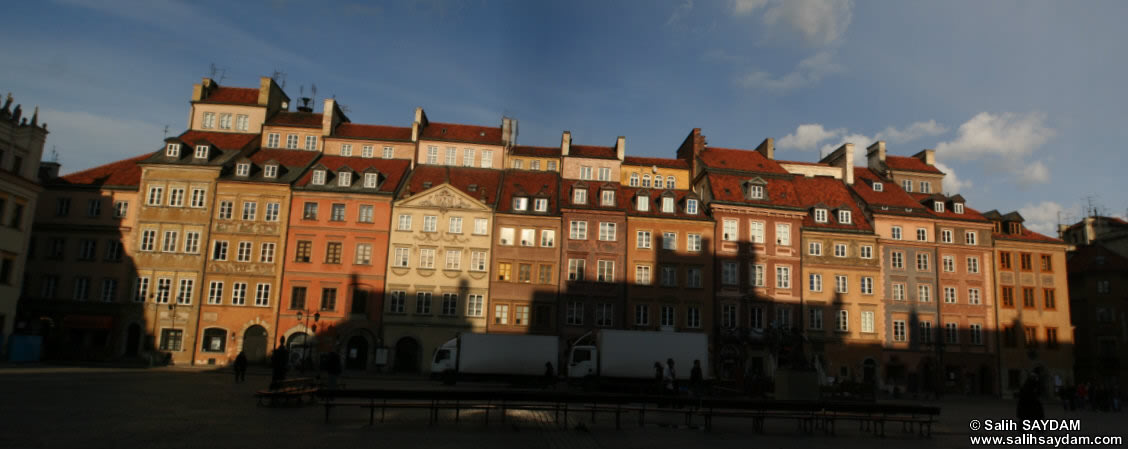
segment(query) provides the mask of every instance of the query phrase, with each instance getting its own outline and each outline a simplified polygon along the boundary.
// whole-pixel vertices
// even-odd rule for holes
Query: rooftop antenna
[[[169,125],[165,123],[163,131],[164,137],[165,138],[167,138],[169,130]]]
[[[272,72],[271,78],[274,82],[278,84],[280,88],[284,89],[286,84],[286,74],[276,69]]]
[[[59,155],[57,151],[57,146],[53,144],[52,149],[49,158],[50,162],[57,163],[58,163],[59,159]]]
[[[317,89],[316,84],[311,84],[311,104],[315,101],[317,92]]]
[[[222,84],[222,83],[225,78],[226,68],[221,68],[217,66],[213,61],[209,67],[209,78],[216,79],[217,73],[219,74],[217,82],[218,84]]]

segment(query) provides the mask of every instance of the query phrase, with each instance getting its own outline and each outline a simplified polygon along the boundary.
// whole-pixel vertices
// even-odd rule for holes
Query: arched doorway
[[[864,383],[868,385],[872,385],[876,383],[877,377],[877,368],[876,361],[871,358],[867,358],[863,363],[863,375],[862,379]]]
[[[363,370],[367,369],[368,363],[368,349],[369,345],[367,339],[362,336],[358,335],[350,338],[347,344],[345,358],[345,368],[352,370]]]
[[[249,362],[264,362],[266,358],[268,340],[267,339],[267,332],[265,328],[259,325],[255,325],[248,328],[245,332],[243,338],[243,351]]]
[[[397,372],[419,372],[420,349],[420,345],[414,338],[408,337],[403,337],[396,343],[395,350],[395,361],[394,370]]]
[[[133,323],[128,326],[124,354],[127,357],[134,357],[138,355],[141,338],[141,329],[140,325],[136,323]]]

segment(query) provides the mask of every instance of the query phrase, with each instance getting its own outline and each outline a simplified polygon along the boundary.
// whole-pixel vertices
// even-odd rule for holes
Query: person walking
[[[700,360],[694,360],[694,364],[691,370],[690,381],[690,386],[689,386],[691,395],[699,399],[703,393],[703,372],[700,364]]]
[[[545,362],[544,383],[544,389],[550,389],[555,390],[556,378],[552,363],[550,362]]]
[[[1016,409],[1016,417],[1020,420],[1035,420],[1044,418],[1044,409],[1040,399],[1041,394],[1039,384],[1036,376],[1029,376],[1020,389]]]
[[[656,361],[654,364],[655,375],[654,392],[655,396],[664,396],[664,387],[665,371],[662,366],[661,363]],[[664,405],[664,401],[658,401],[658,407],[662,407]]]
[[[245,381],[245,375],[247,367],[247,358],[244,351],[240,351],[234,361],[233,366],[235,377],[235,383],[241,383]]]
[[[333,350],[326,355],[325,364],[325,370],[328,376],[328,388],[333,389],[338,389],[338,380],[342,371],[341,367],[340,358],[336,350]]]
[[[667,367],[664,377],[666,394],[671,397],[671,401],[676,405],[678,405],[674,399],[678,394],[678,388],[675,365],[672,358],[667,358]]]
[[[284,380],[285,378],[290,356],[289,352],[284,344],[284,338],[280,338],[279,346],[274,351],[271,358],[272,366],[272,374],[271,389],[277,389],[280,382]]]

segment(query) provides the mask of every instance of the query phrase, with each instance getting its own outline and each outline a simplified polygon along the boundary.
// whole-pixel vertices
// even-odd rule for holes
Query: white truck
[[[571,348],[568,359],[567,372],[569,379],[582,379],[591,376],[601,379],[651,381],[655,378],[655,362],[660,363],[664,370],[668,359],[673,359],[678,380],[689,380],[694,360],[699,360],[702,368],[703,379],[711,379],[707,334],[701,333],[689,333],[665,331],[641,331],[604,329],[593,335],[589,334],[577,340],[577,344]]]
[[[460,333],[457,337],[448,341],[435,350],[430,373],[434,376],[440,376],[449,383],[459,378],[492,378],[543,377],[546,370],[546,363],[551,363],[555,373],[559,354],[559,340],[557,336],[501,334]]]

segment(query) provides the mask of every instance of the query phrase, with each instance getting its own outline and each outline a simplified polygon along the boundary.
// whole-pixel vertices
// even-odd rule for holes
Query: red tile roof
[[[547,214],[555,214],[558,210],[558,189],[560,182],[560,176],[555,172],[508,170],[504,174],[502,191],[497,208],[497,212],[510,212],[512,208],[512,200],[513,196],[547,197],[548,201]],[[533,202],[530,197],[528,208],[533,211]],[[534,212],[528,215],[536,215]]]
[[[1067,267],[1070,274],[1085,274],[1094,272],[1113,271],[1128,273],[1128,259],[1099,244],[1080,245],[1068,254]]]
[[[825,163],[815,162],[793,161],[784,161],[776,161],[780,164],[801,165],[809,166],[832,167],[831,165]]]
[[[866,219],[861,207],[852,196],[844,183],[840,180],[830,177],[820,176],[818,177],[797,177],[792,181],[804,207],[808,208],[808,214],[804,217],[802,227],[807,228],[813,228],[860,231],[872,231],[872,227]],[[828,208],[828,219],[826,223],[817,223],[814,219],[813,207],[820,204]],[[844,207],[851,212],[851,223],[845,224],[839,222],[836,211]]]
[[[653,166],[682,169],[689,169],[689,165],[688,162],[682,159],[655,158],[626,156],[624,159],[624,165],[644,166],[648,167]]]
[[[250,160],[257,165],[261,165],[273,160],[286,167],[304,167],[322,153],[317,152],[298,150],[272,149],[261,149],[250,156]]]
[[[412,171],[406,190],[412,194],[416,194],[444,183],[448,183],[461,190],[468,195],[483,202],[491,207],[495,205],[502,180],[502,172],[497,170],[463,167],[456,167],[425,165],[417,165]],[[424,183],[429,183],[430,187],[424,187]],[[469,189],[472,184],[474,189]]]
[[[259,88],[216,87],[205,99],[199,102],[206,103],[238,104],[247,105],[258,105],[259,92]]]
[[[673,218],[707,220],[708,217],[699,201],[697,214],[690,214],[686,213],[685,205],[687,197],[693,199],[698,199],[697,195],[688,190],[656,189],[622,186],[619,194],[622,198],[621,202],[624,203],[628,215],[664,218]],[[673,194],[675,205],[674,213],[661,212],[662,199],[667,192]],[[647,193],[650,205],[648,211],[643,212],[637,210],[637,196],[643,192]]]
[[[393,193],[407,173],[411,161],[403,159],[383,159],[326,155],[321,157],[313,167],[324,166],[328,171],[337,172],[346,167],[358,173],[363,173],[371,169],[375,169],[387,177],[381,185],[379,191],[385,193]],[[312,168],[306,171],[294,185],[298,186],[309,186],[314,170]],[[360,185],[361,180],[354,178],[354,185]]]
[[[514,146],[511,150],[512,155],[522,156],[543,157],[561,157],[561,151],[560,147],[525,146]]]
[[[423,129],[421,133],[420,139],[463,142],[491,145],[503,145],[501,128],[436,122],[429,122]]]
[[[1064,244],[1065,242],[1059,239],[1047,236],[1036,232],[1022,226],[1022,230],[1021,234],[1014,234],[993,232],[993,238],[997,240],[1012,240],[1019,241],[1038,242],[1058,244]]]
[[[743,185],[756,175],[740,175],[709,172],[707,177],[714,200],[719,201],[741,203],[751,206],[802,208],[804,205],[796,190],[792,178],[772,178],[764,179],[767,183],[765,190],[768,198],[760,200],[746,199]]]
[[[852,187],[853,191],[868,205],[873,212],[883,212],[876,206],[888,206],[895,209],[892,212],[899,214],[905,214],[904,208],[915,208],[914,215],[928,215],[922,209],[922,205],[895,183],[887,181],[867,167],[855,167],[855,182]],[[874,190],[872,186],[874,182],[883,182],[883,190],[879,192]]]
[[[747,150],[707,147],[699,156],[706,166],[710,168],[727,169],[762,173],[789,174],[777,162],[766,158],[761,153],[751,150]]]
[[[331,137],[383,140],[411,141],[412,128],[408,127],[401,127],[377,125],[371,125],[347,123],[340,123]]]
[[[67,185],[126,186],[136,186],[140,185],[141,169],[137,163],[151,156],[151,152],[135,157],[72,173],[48,182],[53,185]]]
[[[569,148],[569,156],[576,157],[610,159],[618,159],[617,149],[613,146],[571,145]]]
[[[940,174],[944,173],[932,166],[929,166],[919,159],[915,157],[891,156],[887,156],[884,163],[891,169],[896,170],[913,171]]]
[[[323,114],[319,113],[280,111],[266,121],[266,125],[271,126],[285,126],[294,127],[321,128]]]
[[[910,195],[926,208],[931,215],[942,218],[969,221],[976,221],[985,222],[989,221],[985,216],[976,210],[969,207],[965,204],[964,209],[964,213],[960,214],[954,212],[952,202],[945,197],[945,205],[944,212],[936,212],[932,202],[944,196],[934,193],[911,193]]]
[[[188,145],[193,145],[206,142],[216,146],[222,150],[240,150],[247,147],[251,143],[259,141],[260,136],[257,134],[246,134],[215,132],[189,130],[176,138]]]
[[[1116,217],[1100,216],[1093,217],[1097,223],[1104,222],[1103,224],[1110,224],[1122,226],[1128,226],[1128,222]],[[1069,230],[1073,230],[1084,226],[1085,222],[1086,221],[1082,220],[1069,226],[1067,229]]]

